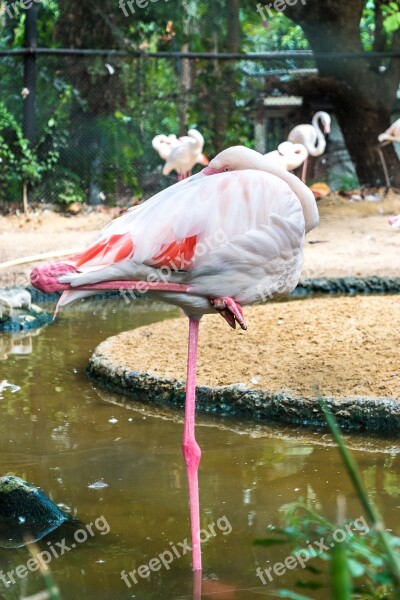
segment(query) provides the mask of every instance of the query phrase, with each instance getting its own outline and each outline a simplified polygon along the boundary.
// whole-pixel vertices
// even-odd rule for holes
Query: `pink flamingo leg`
[[[303,164],[302,173],[301,179],[304,184],[306,181],[307,168],[308,162],[308,157],[307,157]]]
[[[189,333],[185,409],[184,429],[182,449],[186,465],[188,482],[192,541],[192,562],[194,571],[200,571],[202,567],[200,536],[199,490],[198,485],[198,468],[201,456],[201,450],[195,439],[195,399],[196,377],[197,353],[199,321],[189,317]]]

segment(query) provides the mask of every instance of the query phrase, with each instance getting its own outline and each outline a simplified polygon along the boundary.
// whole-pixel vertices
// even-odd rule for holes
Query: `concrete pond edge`
[[[303,397],[285,392],[278,393],[266,390],[247,389],[243,384],[218,387],[199,386],[196,390],[196,407],[199,412],[224,417],[238,417],[255,422],[280,422],[296,425],[324,426],[325,422],[318,397]],[[153,406],[165,406],[175,408],[183,408],[185,399],[185,381],[163,378],[150,373],[131,370],[121,365],[114,365],[110,358],[95,350],[89,362],[87,370],[88,375],[103,387]],[[388,397],[371,397],[356,396],[343,398],[328,397],[324,398],[341,427],[348,430],[368,431],[383,434],[397,434],[400,430],[400,402]]]

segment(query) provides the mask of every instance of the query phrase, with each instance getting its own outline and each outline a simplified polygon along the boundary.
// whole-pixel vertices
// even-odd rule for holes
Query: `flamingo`
[[[322,155],[324,153],[326,146],[326,142],[325,135],[330,134],[331,119],[330,115],[324,111],[320,111],[315,113],[312,119],[312,124],[302,124],[295,127],[289,132],[288,141],[295,143],[299,143],[305,146],[309,155],[314,157]],[[302,181],[305,182],[307,170],[308,156],[303,165],[302,177]],[[323,129],[323,133],[318,123],[321,122]]]
[[[386,183],[386,187],[385,196],[388,192],[390,187],[390,181],[386,161],[382,152],[382,148],[391,143],[396,142],[400,142],[400,119],[398,119],[383,133],[378,136],[379,145],[378,146],[378,153],[379,153],[383,169]]]
[[[167,158],[166,163],[163,169],[163,174],[168,175],[172,170],[176,170],[178,173],[178,179],[179,181],[191,175],[192,168],[197,162],[205,166],[208,166],[208,160],[203,153],[204,142],[204,138],[201,133],[194,129],[190,129],[188,132],[188,136],[183,136],[179,144],[172,148],[171,152]]]
[[[184,428],[182,448],[187,470],[192,542],[192,564],[197,579],[202,566],[201,556],[198,475],[201,452],[195,438],[195,398],[197,347],[200,318],[207,313],[220,313],[231,327],[247,328],[242,307],[258,301],[287,295],[297,285],[302,267],[304,236],[320,222],[314,194],[299,179],[284,168],[255,151],[238,145],[222,151],[199,173],[164,190],[110,223],[101,233],[99,239],[86,250],[59,262],[35,267],[31,275],[31,284],[44,292],[64,291],[59,302],[60,307],[100,289],[131,289],[181,307],[189,319],[189,333]]]
[[[163,135],[165,134],[161,134],[154,137],[152,141],[152,145],[159,155],[162,160],[166,161],[168,158],[173,148],[177,146],[180,142],[175,134]]]
[[[275,161],[286,169],[292,171],[300,166],[308,157],[308,153],[306,147],[299,143],[292,144],[294,143],[287,141],[281,143],[276,150],[263,155],[267,158]]]

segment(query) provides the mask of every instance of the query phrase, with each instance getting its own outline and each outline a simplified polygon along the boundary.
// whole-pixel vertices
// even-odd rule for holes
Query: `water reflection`
[[[31,354],[33,349],[33,337],[40,335],[40,329],[36,330],[31,330],[21,331],[13,334],[9,333],[0,333],[0,360],[6,360],[11,355],[22,355]]]
[[[111,526],[108,536],[97,535],[51,562],[51,566],[64,599],[180,599],[193,597],[193,582],[188,553],[176,559],[171,565],[127,585],[121,576],[149,563],[166,549],[188,538],[190,529],[185,470],[181,453],[182,413],[133,402],[107,393],[85,377],[85,368],[96,345],[107,337],[123,330],[161,319],[176,317],[177,313],[149,303],[117,303],[113,301],[76,306],[64,311],[60,319],[32,338],[31,354],[9,354],[0,364],[0,377],[22,388],[17,394],[5,388],[0,405],[0,452],[2,463],[1,475],[12,473],[40,486],[54,502],[63,504],[85,524],[103,516]],[[328,434],[276,425],[254,424],[199,415],[197,435],[203,453],[199,477],[202,527],[207,527],[224,516],[232,526],[231,534],[214,536],[204,543],[202,597],[248,599],[269,595],[274,588],[291,586],[304,574],[296,570],[264,587],[256,575],[257,566],[263,568],[285,558],[286,547],[262,548],[252,544],[255,538],[263,537],[268,524],[279,524],[280,507],[301,497],[311,505],[319,507],[327,517],[335,519],[337,494],[346,496],[348,515],[356,518],[363,514]],[[347,441],[352,447],[369,489],[390,527],[397,528],[399,505],[399,446],[396,440],[383,440],[347,435]],[[43,590],[39,573],[33,572],[7,587],[0,579],[0,592],[4,598],[16,598]],[[0,549],[0,565],[4,572],[26,563],[29,557],[24,549]]]

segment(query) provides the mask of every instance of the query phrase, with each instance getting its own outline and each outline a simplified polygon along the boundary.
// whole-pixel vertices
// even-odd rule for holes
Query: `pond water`
[[[128,306],[119,301],[95,301],[68,307],[53,324],[30,336],[0,336],[0,378],[21,389],[5,387],[0,394],[0,475],[14,474],[42,488],[52,500],[79,517],[81,530],[73,548],[69,539],[64,542],[61,529],[53,533],[51,539],[39,541],[40,550],[58,549],[51,559],[50,566],[64,600],[130,599],[192,599],[192,573],[185,541],[190,536],[185,467],[181,455],[182,413],[156,409],[107,393],[84,375],[88,360],[96,345],[110,335],[158,320],[177,316],[177,311],[146,302]],[[296,581],[310,578],[303,569],[292,570],[264,585],[256,573],[256,567],[266,568],[288,556],[287,546],[264,548],[252,545],[254,540],[264,536],[267,525],[280,525],[280,506],[303,498],[333,520],[337,514],[337,495],[345,496],[347,515],[356,518],[364,515],[327,432],[256,424],[252,426],[237,421],[199,416],[197,437],[203,452],[199,478],[202,527],[209,538],[203,546],[202,598],[242,600],[270,596],[276,588],[293,588]],[[359,447],[353,452],[370,491],[390,529],[398,527],[400,504],[399,446],[394,441],[348,436],[348,443]],[[5,599],[26,597],[45,588],[40,573],[19,569],[30,557],[26,549],[0,548],[0,597]],[[157,571],[139,567],[158,557]],[[314,598],[326,598],[326,591],[305,592]],[[135,573],[122,580],[121,571]]]

